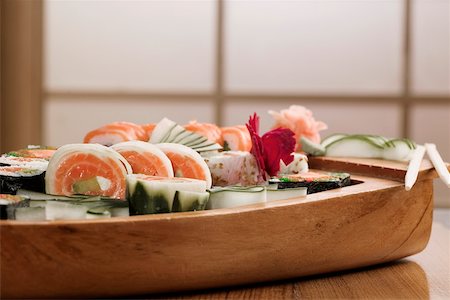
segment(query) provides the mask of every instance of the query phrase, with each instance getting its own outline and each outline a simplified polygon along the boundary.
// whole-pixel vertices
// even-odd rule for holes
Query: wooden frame
[[[1,42],[2,46],[1,57],[1,122],[0,147],[2,152],[12,150],[23,147],[29,144],[37,144],[41,143],[42,121],[42,52],[42,0],[1,0]]]

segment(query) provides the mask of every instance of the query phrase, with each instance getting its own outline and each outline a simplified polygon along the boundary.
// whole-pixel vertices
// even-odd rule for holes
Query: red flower
[[[252,147],[251,152],[255,157],[264,180],[266,180],[266,171],[271,176],[276,176],[280,168],[280,159],[287,165],[292,162],[294,158],[292,154],[294,152],[296,143],[295,134],[290,129],[282,128],[274,129],[266,133],[261,138],[259,135],[259,117],[255,112],[254,115],[249,117],[249,121],[246,125],[250,134],[252,141]]]

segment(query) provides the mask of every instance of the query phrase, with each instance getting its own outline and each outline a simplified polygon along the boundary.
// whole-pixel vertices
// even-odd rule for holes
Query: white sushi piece
[[[175,177],[181,177],[192,178],[206,181],[207,188],[211,187],[212,183],[212,179],[210,170],[208,166],[200,154],[194,150],[189,147],[180,144],[170,143],[161,143],[155,145],[165,153],[168,157],[172,164],[173,169]],[[189,175],[194,171],[197,171],[200,170],[202,174]]]
[[[284,160],[280,160],[280,169],[278,173],[278,177],[282,174],[294,174],[305,173],[309,171],[308,160],[307,156],[303,154],[299,153],[293,153],[294,159],[290,164],[286,165],[283,161]]]
[[[135,215],[171,212],[177,191],[180,192],[191,192],[189,201],[193,202],[192,195],[197,192],[200,201],[204,201],[204,194],[206,191],[207,185],[206,181],[188,178],[170,178],[155,176],[149,176],[141,174],[132,174],[127,176],[127,199],[129,203],[130,211],[130,215]]]
[[[21,157],[9,155],[8,154],[4,154],[0,156],[0,167],[1,165],[10,166],[17,166],[31,168],[36,169],[40,169],[45,171],[47,167],[49,162],[47,160],[40,158]]]
[[[174,175],[171,161],[169,159],[165,153],[156,146],[147,142],[139,141],[128,141],[113,145],[111,148],[115,150],[122,155],[127,159],[126,152],[134,152],[141,157],[139,161],[140,166],[133,166],[133,161],[129,161],[132,168],[137,169],[146,169],[144,165],[148,163],[149,167],[155,167],[157,174],[145,174],[148,175],[174,177]],[[134,169],[132,173],[138,173]]]
[[[45,221],[46,219],[46,211],[44,207],[23,207],[21,208],[16,208],[15,213],[15,220],[20,221]]]
[[[86,215],[88,208],[87,206],[58,201],[47,201],[45,208],[46,220],[67,220],[86,219]]]
[[[243,151],[226,151],[203,158],[210,169],[214,186],[227,186],[236,185],[247,186],[256,185],[262,182],[262,178],[255,158],[251,153]]]
[[[210,198],[207,204],[207,209],[231,208],[246,205],[258,203],[263,203],[267,201],[267,197],[266,188],[263,186],[241,187],[242,186],[230,186],[228,187],[216,187],[209,190],[210,194]]]
[[[131,174],[132,170],[130,164],[116,151],[108,147],[97,144],[69,144],[59,148],[54,154],[49,162],[45,177],[45,186],[47,194],[71,196],[75,194],[74,187],[76,187],[85,194],[90,195],[100,195],[109,196],[115,198],[125,198],[125,179],[127,174]],[[103,174],[105,170],[100,168],[97,170],[99,174],[91,174],[92,178],[70,178],[72,170],[76,169],[81,174],[85,174],[84,172],[93,166],[91,163],[83,160],[83,156],[88,156],[90,155],[94,156],[113,168],[113,164],[115,165],[113,177],[109,178],[105,178],[106,174]],[[111,191],[98,190],[86,192],[90,186],[95,187],[102,187],[103,178],[111,181]],[[67,160],[77,154],[80,159],[69,166]],[[58,187],[57,182],[65,183]],[[60,173],[66,174],[61,177]],[[79,186],[84,184],[85,182],[86,186]],[[97,178],[102,177],[100,181]]]

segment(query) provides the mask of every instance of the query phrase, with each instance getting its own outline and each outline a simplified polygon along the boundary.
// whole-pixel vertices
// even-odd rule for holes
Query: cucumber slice
[[[135,215],[159,213],[166,213],[171,211],[172,209],[175,197],[177,191],[189,192],[204,193],[206,189],[206,183],[205,181],[186,178],[167,178],[151,176],[133,175],[129,175],[127,179],[127,200],[129,201],[130,211],[130,215]]]
[[[301,140],[302,149],[304,152],[314,156],[320,156],[325,155],[326,151],[325,147],[323,145],[315,143],[309,139],[305,137],[301,137],[300,142]]]
[[[98,206],[88,209],[86,216],[86,219],[90,219],[111,218],[111,214],[108,206]]]
[[[404,161],[408,161],[411,159],[414,152],[415,146],[412,142],[407,139],[393,139],[395,140],[390,140],[390,142],[393,146],[384,149],[382,156],[383,159],[391,160]]]
[[[46,215],[46,220],[64,220],[81,219],[85,219],[88,208],[84,205],[74,204],[58,201],[48,201],[45,207]]]
[[[167,137],[167,138],[164,139],[164,142],[171,142],[176,139],[179,135],[185,131],[185,129],[181,126],[177,124],[176,125],[173,129],[172,129]]]
[[[338,133],[340,134],[333,134],[327,137],[322,140],[321,144],[323,147],[327,147],[329,144],[346,136],[347,136],[346,134],[342,134]]]
[[[266,191],[265,187],[261,186],[242,187],[240,186],[231,186],[223,188],[217,187],[209,190],[210,194],[210,198],[207,205],[207,209],[231,208],[250,204],[265,202],[267,201]]]
[[[102,191],[108,190],[111,184],[111,183],[108,179],[98,176],[96,176],[89,179],[83,180],[78,181],[73,184],[73,190],[74,194],[85,194],[90,192],[94,192],[99,193]]]
[[[196,150],[198,152],[214,151],[221,150],[222,148],[221,146],[217,144],[213,144],[213,145],[197,148],[193,149]]]
[[[194,132],[186,131],[185,129],[185,131],[179,134],[172,142],[173,143],[177,143],[182,144],[182,142],[184,139],[188,139],[190,135],[191,136],[195,135],[195,133]]]
[[[307,187],[302,187],[298,188],[280,189],[267,188],[267,201],[271,201],[287,199],[293,198],[306,197],[307,195]]]
[[[179,142],[179,143],[190,147],[191,145],[195,145],[201,143],[208,140],[206,139],[208,138],[195,134],[195,133],[193,134],[188,136]]]
[[[210,194],[207,192],[197,193],[199,192],[180,191],[176,191],[174,200],[172,208],[172,212],[178,212],[193,211],[204,210],[209,199]]]
[[[171,130],[177,126],[175,122],[170,120],[166,118],[163,118],[155,127],[152,133],[150,140],[151,143],[160,143],[164,141],[170,134]]]
[[[15,213],[15,219],[18,221],[45,221],[46,219],[46,213],[45,208],[41,207],[23,207],[19,208],[16,208]]]
[[[374,158],[378,158],[382,156],[383,148],[378,146],[369,139],[358,137],[347,136],[339,139],[329,144],[326,148],[326,156],[341,157],[355,157]]]
[[[164,118],[157,124],[152,134],[150,141],[152,143],[173,143],[182,144],[191,148],[198,152],[203,151],[220,150],[223,148],[218,144],[210,141],[205,137],[199,134],[187,130],[183,127],[172,121],[166,118]]]

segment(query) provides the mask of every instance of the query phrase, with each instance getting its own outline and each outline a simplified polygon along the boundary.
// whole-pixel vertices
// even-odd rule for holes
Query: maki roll
[[[209,194],[206,190],[207,186],[207,181],[188,178],[182,178],[172,177],[172,178],[153,176],[149,176],[141,174],[133,174],[127,176],[127,198],[129,205],[130,215],[136,215],[175,212],[194,210],[203,210],[209,198]]]
[[[127,160],[132,168],[134,174],[142,174],[154,176],[170,177],[174,177],[174,175],[171,162],[167,156],[156,146],[147,142],[139,141],[128,141],[113,145],[111,148],[115,150]]]
[[[276,184],[278,189],[286,189],[303,187],[307,187],[307,193],[310,194],[332,189],[343,187],[351,184],[350,174],[346,173],[337,173],[315,172],[309,172],[305,173],[288,175],[284,175],[277,178],[273,178],[269,180],[269,184]]]
[[[51,157],[52,157],[56,150],[50,147],[34,146],[29,145],[28,148],[19,150],[11,151],[0,156],[0,166],[19,166],[35,168],[46,168]]]
[[[43,168],[28,167],[16,166],[2,166],[0,169],[0,193],[5,194],[10,194],[15,195],[19,189],[25,189],[40,192],[45,192],[45,169]]]
[[[131,167],[124,157],[114,150],[105,146],[97,144],[69,144],[59,148],[50,160],[45,177],[46,190],[47,194],[71,196],[76,194],[96,196],[108,196],[114,198],[125,199],[125,183],[126,175],[132,173]]]
[[[0,219],[15,219],[15,212],[17,208],[25,207],[29,207],[29,199],[26,197],[17,195],[1,194],[0,195]]]

